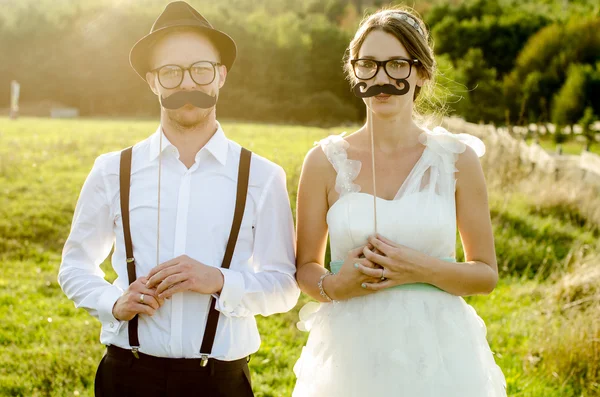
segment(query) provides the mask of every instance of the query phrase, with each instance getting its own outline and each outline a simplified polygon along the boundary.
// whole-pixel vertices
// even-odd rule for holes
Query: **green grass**
[[[569,139],[561,144],[564,155],[580,155],[585,148],[585,143],[578,142],[573,139]],[[557,145],[552,138],[552,136],[542,136],[539,141],[540,146],[541,146],[546,150],[553,153],[557,153]],[[600,143],[595,142],[591,147],[591,152],[600,155]],[[531,144],[533,141],[532,137],[526,140],[527,144]]]
[[[62,247],[69,231],[71,219],[80,188],[95,159],[99,154],[120,149],[143,139],[155,131],[158,122],[138,120],[56,120],[23,118],[17,121],[0,118],[0,292],[0,396],[93,396],[93,376],[104,349],[99,342],[99,322],[82,310],[76,310],[63,294],[56,281]],[[503,276],[496,290],[489,296],[467,298],[488,325],[488,340],[508,380],[509,395],[538,397],[593,396],[598,390],[595,380],[565,358],[566,369],[559,369],[545,352],[552,351],[554,341],[569,323],[569,318],[548,310],[547,293],[555,274],[567,271],[575,252],[594,245],[599,236],[596,227],[579,216],[568,216],[569,207],[541,207],[533,203],[528,196],[492,190],[490,203],[499,263]],[[293,366],[308,335],[295,329],[298,309],[308,300],[304,295],[296,308],[289,313],[257,319],[264,344],[250,361],[256,396],[289,396],[294,385]],[[282,165],[286,169],[292,206],[295,207],[295,193],[302,161],[313,142],[330,134],[343,132],[345,128],[323,129],[311,127],[223,123],[228,136],[254,151]],[[109,279],[114,277],[107,260],[103,265]]]

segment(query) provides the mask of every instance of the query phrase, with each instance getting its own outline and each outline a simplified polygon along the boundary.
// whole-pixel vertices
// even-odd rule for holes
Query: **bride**
[[[364,20],[348,48],[345,69],[357,95],[362,97],[367,107],[367,124],[349,136],[329,136],[309,152],[304,163],[299,184],[297,208],[297,279],[303,291],[322,303],[310,303],[301,310],[299,327],[311,333],[294,368],[297,379],[293,397],[401,396],[412,397],[506,397],[504,374],[496,364],[486,338],[486,325],[462,296],[491,293],[499,279],[485,181],[479,159],[486,151],[483,142],[469,134],[453,134],[440,127],[423,129],[415,123],[415,102],[422,87],[434,78],[435,64],[428,33],[422,21],[410,11],[386,8]],[[460,231],[466,262],[455,262],[456,228]],[[331,273],[323,267],[328,234],[331,248]]]

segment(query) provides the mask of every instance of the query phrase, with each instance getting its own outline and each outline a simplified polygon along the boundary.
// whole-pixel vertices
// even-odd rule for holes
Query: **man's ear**
[[[158,96],[159,94],[159,92],[156,86],[156,79],[154,73],[150,72],[147,72],[146,75],[146,80],[153,93]]]
[[[220,65],[218,69],[219,77],[219,89],[220,89],[224,86],[226,79],[227,73],[228,73],[227,69],[224,65]]]

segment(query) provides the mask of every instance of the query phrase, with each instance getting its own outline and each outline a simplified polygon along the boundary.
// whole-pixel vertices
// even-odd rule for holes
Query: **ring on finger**
[[[385,277],[385,268],[382,268],[382,274],[380,279],[382,280],[380,281],[384,281],[388,278]]]
[[[141,294],[140,297],[140,303],[144,304],[144,299],[145,295],[143,294]]]

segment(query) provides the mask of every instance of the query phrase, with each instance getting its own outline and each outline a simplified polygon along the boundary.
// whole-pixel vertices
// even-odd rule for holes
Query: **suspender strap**
[[[226,250],[221,267],[227,269],[230,267],[244,213],[248,188],[251,159],[251,152],[243,147],[240,156],[235,212]],[[208,356],[212,351],[220,313],[215,308],[216,300],[211,296],[210,307],[202,344],[200,350],[202,357],[201,365],[205,366],[208,360]]]
[[[136,279],[136,273],[131,236],[129,212],[130,184],[132,153],[132,146],[121,152],[120,165],[120,201],[126,253],[129,284],[133,283]],[[235,212],[226,250],[222,264],[222,268],[229,268],[232,260],[244,213],[248,189],[251,158],[252,152],[242,147],[240,157]],[[202,365],[205,366],[208,360],[208,356],[212,351],[218,323],[219,313],[215,308],[216,303],[215,299],[211,297],[210,307],[203,340],[200,351],[202,355]],[[136,315],[128,324],[129,343],[135,357],[138,358],[139,343],[138,334],[138,316]]]
[[[124,238],[126,253],[127,268],[129,284],[132,284],[136,279],[135,260],[133,256],[133,252],[130,227],[129,209],[130,187],[130,183],[132,156],[132,146],[121,152],[120,165],[120,201],[122,221],[123,223]],[[132,349],[134,356],[138,357],[139,344],[138,333],[138,314],[130,320],[128,325],[129,343]]]

